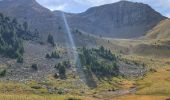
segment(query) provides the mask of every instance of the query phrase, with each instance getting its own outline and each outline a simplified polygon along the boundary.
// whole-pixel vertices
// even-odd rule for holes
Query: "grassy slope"
[[[170,37],[170,31],[169,33],[170,29],[170,20],[168,19],[162,21],[161,22],[146,34],[146,38],[151,39],[169,39]]]
[[[134,84],[129,81],[121,78],[113,78],[108,84],[108,79],[102,80],[103,81],[98,81],[98,88],[92,90],[88,88],[88,87],[81,83],[80,84],[78,77],[74,78],[74,76],[72,72],[69,72],[68,78],[65,80],[54,79],[51,74],[48,78],[47,76],[47,82],[43,83],[38,83],[33,80],[30,81],[30,82],[19,84],[20,83],[8,82],[0,82],[0,94],[6,93],[7,94],[18,94],[22,93],[23,94],[23,98],[22,99],[24,100],[24,98],[27,100],[26,96],[25,95],[31,96],[33,94],[38,94],[45,95],[48,97],[49,94],[47,89],[42,87],[44,86],[42,85],[46,84],[51,87],[53,88],[62,89],[68,89],[69,93],[73,95],[93,95],[93,93],[100,91],[106,91],[110,89],[117,89],[133,87],[131,86]],[[27,44],[26,52],[28,52],[24,55],[29,58],[25,61],[28,62],[35,62],[35,59],[44,57],[46,53],[45,53],[48,49],[46,50],[47,47],[40,46],[36,44],[33,45],[32,43],[29,44],[29,46],[27,42],[26,46]],[[41,88],[40,89],[36,89],[30,88],[35,86],[41,86]],[[41,66],[39,67],[43,67],[44,70],[46,66]],[[15,97],[13,97],[13,99],[18,98],[17,96]],[[83,94],[81,93],[84,92]],[[43,74],[45,74],[44,72]],[[107,44],[107,41],[106,42]],[[30,48],[32,49],[29,49]],[[44,49],[41,49],[42,48]]]
[[[134,60],[143,62],[148,65],[148,68],[153,68],[157,71],[153,73],[151,72],[147,74],[144,78],[137,81],[137,85],[139,89],[138,88],[137,94],[139,94],[140,96],[137,95],[136,97],[134,96],[129,96],[129,99],[131,99],[134,97],[134,99],[139,97],[139,99],[140,100],[158,100],[164,100],[170,96],[170,80],[169,82],[170,77],[170,73],[169,68],[170,70],[170,63],[169,65],[170,59],[170,57],[165,57],[165,59],[163,53],[161,58],[152,56],[152,55],[148,56],[136,56],[130,57],[126,57]],[[161,49],[160,48],[160,52],[169,54],[169,50],[168,52],[161,51]],[[154,55],[159,54],[156,52],[152,51],[150,52],[154,52],[153,55]],[[150,95],[152,96],[147,96]],[[127,99],[122,99],[125,100]]]
[[[139,86],[139,91],[136,93],[139,94],[156,95],[163,95],[170,96],[170,70],[169,66],[165,67],[164,65],[162,68],[158,68],[157,70],[158,71],[154,73],[150,73],[142,80],[140,80],[137,82]]]
[[[126,96],[118,97],[111,100],[165,100],[168,98],[164,96],[156,96],[142,95],[128,95]]]
[[[153,50],[154,48],[152,47],[148,48],[144,48],[144,51],[138,51],[140,46],[140,45],[155,46],[155,47],[160,46],[164,47],[169,45],[169,40],[127,40],[125,39],[121,40],[117,39],[111,40],[113,39],[108,39],[113,45],[117,45],[120,46],[117,52],[124,49],[125,55],[123,53],[122,57],[135,61],[139,62],[144,63],[148,66],[148,70],[152,68],[156,70],[154,73],[150,72],[144,77],[143,78],[136,81],[136,82],[138,89],[136,95],[131,95],[123,96],[113,99],[114,100],[164,100],[168,98],[169,98],[170,94],[170,55],[169,57],[170,52],[169,50],[160,48],[157,50]],[[115,50],[114,48],[108,45],[106,45],[107,47],[113,49],[111,50]],[[154,56],[157,55],[159,56]]]

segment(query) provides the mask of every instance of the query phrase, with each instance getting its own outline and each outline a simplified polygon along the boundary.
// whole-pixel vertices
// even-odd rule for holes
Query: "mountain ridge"
[[[149,6],[145,4],[126,1],[121,1],[115,3],[103,5],[101,6],[93,7],[89,9],[85,12],[77,14],[67,13],[66,12],[65,14],[68,21],[70,27],[74,29],[78,29],[90,34],[106,37],[121,38],[134,38],[142,36],[156,25],[162,20],[167,19],[159,13],[154,10]],[[46,40],[45,39],[49,33],[51,33],[57,38],[56,41],[62,41],[64,38],[65,33],[63,19],[61,13],[64,13],[63,11],[60,12],[56,11],[53,12],[37,3],[36,0],[9,0],[5,1],[1,1],[0,4],[0,12],[1,12],[9,16],[15,17],[21,21],[21,22],[26,21],[27,21],[30,26],[31,30],[36,28],[40,31],[42,39],[42,40]],[[58,28],[62,26],[62,29]]]

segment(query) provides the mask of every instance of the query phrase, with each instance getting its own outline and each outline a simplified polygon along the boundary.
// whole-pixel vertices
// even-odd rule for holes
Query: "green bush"
[[[156,72],[157,72],[157,70],[153,68],[152,67],[149,71],[153,73]]]
[[[46,54],[46,58],[51,58],[50,54]]]
[[[23,61],[23,57],[19,56],[21,57],[18,57],[17,62],[19,63],[23,63],[24,59]]]
[[[47,42],[51,44],[53,46],[55,46],[55,44],[53,36],[50,34],[49,33],[47,40]]]
[[[30,88],[37,89],[41,89],[41,86],[33,86]]]
[[[6,74],[6,69],[2,69],[1,71],[0,69],[0,77],[4,77]]]
[[[36,64],[32,64],[31,68],[36,71],[38,70],[38,65]]]
[[[70,97],[66,100],[80,100],[82,99],[72,98],[74,97]]]
[[[66,66],[62,63],[60,63],[56,65],[55,64],[55,68],[59,71],[59,77],[62,79],[66,78]]]

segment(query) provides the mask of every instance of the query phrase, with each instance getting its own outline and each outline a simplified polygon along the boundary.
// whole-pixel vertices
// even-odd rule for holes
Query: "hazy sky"
[[[113,3],[121,0],[37,0],[40,4],[52,10],[61,10],[67,12],[77,13],[82,12],[86,10],[90,7],[106,4],[111,3]],[[147,4],[151,5],[150,6],[164,15],[170,17],[170,0],[129,0],[127,1],[140,2]]]

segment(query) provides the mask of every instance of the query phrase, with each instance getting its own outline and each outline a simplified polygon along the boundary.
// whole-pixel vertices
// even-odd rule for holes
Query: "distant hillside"
[[[151,39],[170,39],[170,19],[168,19],[161,21],[161,22],[146,34],[146,38]]]
[[[92,34],[110,37],[110,36],[116,38],[132,38],[141,36],[156,25],[158,23],[162,20],[166,18],[159,13],[157,12],[148,5],[140,3],[137,3],[125,1],[121,1],[116,3],[104,5],[96,7],[93,7],[89,9],[85,12],[78,14],[67,14],[67,18],[69,19],[69,23],[70,23],[72,27],[75,27]]]

